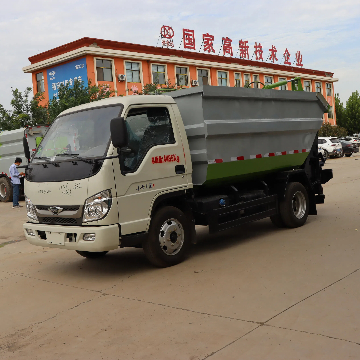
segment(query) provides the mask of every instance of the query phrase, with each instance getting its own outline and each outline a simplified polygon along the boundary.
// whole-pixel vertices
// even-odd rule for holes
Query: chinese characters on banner
[[[86,63],[86,58],[82,58],[68,63],[57,66],[47,70],[47,79],[49,99],[58,98],[58,91],[61,85],[68,86],[72,87],[77,80],[83,83],[84,87],[88,86],[87,70]]]
[[[162,26],[161,31],[162,46],[165,47],[170,48],[174,48],[173,40],[174,34],[172,27],[168,26]]]
[[[196,50],[195,45],[195,41],[194,30],[184,29],[183,30],[183,37],[184,47],[185,49],[189,49]]]
[[[255,42],[254,51],[251,55],[249,52],[250,46],[247,40],[240,39],[238,50],[240,59],[250,59],[250,54],[252,60],[254,55],[256,61],[264,61],[263,55],[263,46],[259,43]],[[163,25],[161,28],[160,34],[162,43],[162,47],[169,48],[174,48],[174,44],[173,40],[174,36],[174,31],[172,27]],[[265,61],[268,60],[273,63],[278,62],[287,65],[291,65],[291,55],[288,49],[286,48],[281,59],[277,59],[277,50],[273,44],[269,50],[269,56]],[[195,31],[190,29],[183,29],[182,40],[184,50],[185,49],[192,50],[196,50],[195,41]],[[200,47],[204,53],[213,54],[215,53],[214,44],[215,37],[208,33],[202,34],[202,43]],[[223,56],[228,56],[233,57],[234,53],[232,43],[232,39],[228,37],[222,37],[222,48]],[[303,67],[302,54],[297,50],[295,57],[294,64],[299,67]]]

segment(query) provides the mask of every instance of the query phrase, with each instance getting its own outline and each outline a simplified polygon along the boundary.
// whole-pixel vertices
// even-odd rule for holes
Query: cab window
[[[144,107],[142,108],[134,108],[129,111],[125,121],[128,134],[128,144],[129,150],[126,152],[122,151],[121,156],[121,165],[123,170],[127,172],[134,172],[138,168],[148,151],[155,146],[175,143],[175,139],[168,110],[166,107]]]

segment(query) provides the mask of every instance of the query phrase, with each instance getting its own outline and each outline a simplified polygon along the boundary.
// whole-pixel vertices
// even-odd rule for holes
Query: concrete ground
[[[360,226],[359,222],[360,204],[360,154],[348,158],[330,159],[325,166],[334,170],[334,179],[325,185],[326,203],[318,206],[318,216],[311,216],[303,227],[296,229],[277,229],[267,219],[211,237],[203,226],[197,229],[199,242],[185,262],[172,268],[158,269],[150,266],[141,249],[129,249],[110,252],[105,258],[93,261],[82,258],[74,252],[32,246],[23,238],[22,225],[26,218],[24,209],[12,209],[9,203],[0,203],[0,359],[89,359],[201,360],[276,359],[360,359]]]

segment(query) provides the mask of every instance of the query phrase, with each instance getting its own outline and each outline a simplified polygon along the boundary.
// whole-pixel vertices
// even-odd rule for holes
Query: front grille
[[[80,207],[81,206],[72,205],[70,206],[58,206],[64,209],[62,210],[64,211],[78,211]],[[42,210],[49,211],[49,207],[51,207],[51,205],[45,206],[47,205],[38,205],[35,207],[39,210]]]
[[[57,225],[55,224],[64,225],[74,225],[78,224],[78,220],[80,220],[80,225],[81,223],[81,219],[72,218],[58,217],[42,217],[44,218],[39,218],[39,222],[44,224],[48,224]]]

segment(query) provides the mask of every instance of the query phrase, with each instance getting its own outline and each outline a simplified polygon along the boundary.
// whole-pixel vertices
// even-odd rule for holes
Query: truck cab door
[[[146,231],[150,223],[150,217],[152,206],[156,198],[162,194],[187,189],[191,174],[187,174],[187,168],[183,144],[175,117],[170,104],[152,105],[145,104],[128,107],[124,116],[128,134],[128,149],[122,150],[119,161],[119,175],[116,176],[117,186],[119,218],[122,235]]]

